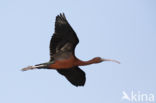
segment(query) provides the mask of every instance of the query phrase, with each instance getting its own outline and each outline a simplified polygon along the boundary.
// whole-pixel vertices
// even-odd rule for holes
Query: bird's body
[[[36,66],[31,66],[21,69],[24,71],[37,68],[38,69],[44,68],[49,69],[55,69],[61,74],[65,76],[73,85],[78,86],[83,86],[85,83],[85,79],[86,81],[85,73],[77,66],[83,66],[95,63],[99,63],[103,61],[113,61],[119,63],[118,61],[110,59],[103,59],[99,57],[96,57],[88,61],[83,61],[79,59],[75,56],[75,48],[76,46],[79,42],[79,40],[76,34],[66,19],[65,15],[63,14],[61,14],[56,17],[55,26],[55,31],[50,42],[50,61],[45,63],[34,65]]]
[[[75,66],[77,66],[76,63],[77,60],[76,60],[74,56],[71,56],[71,57],[65,60],[58,60],[53,64],[49,65],[48,68],[57,69],[66,69],[71,68]]]

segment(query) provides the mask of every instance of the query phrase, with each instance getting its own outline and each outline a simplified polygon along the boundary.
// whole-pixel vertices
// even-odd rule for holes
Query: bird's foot
[[[20,70],[24,71],[31,70],[35,68],[34,66],[30,66],[26,67]]]

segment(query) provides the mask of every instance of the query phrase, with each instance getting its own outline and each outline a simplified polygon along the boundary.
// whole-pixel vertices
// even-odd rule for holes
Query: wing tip
[[[62,23],[67,23],[67,21],[64,13],[60,13],[60,14],[56,16],[56,21]]]
[[[81,87],[85,85],[85,82],[81,84],[73,84],[74,86],[78,87],[82,86]]]
[[[61,74],[66,77],[66,78],[70,83],[76,87],[83,86],[85,85],[86,79],[85,72],[81,70],[81,69],[77,67],[72,67],[74,68],[66,69],[57,69],[57,71]]]

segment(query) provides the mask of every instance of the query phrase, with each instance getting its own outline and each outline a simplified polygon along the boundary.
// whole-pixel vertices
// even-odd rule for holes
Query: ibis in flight
[[[47,62],[39,64],[33,66],[29,66],[25,68],[22,69],[22,71],[30,70],[35,69],[52,69],[57,70],[57,72],[66,77],[67,80],[75,86],[84,86],[86,79],[85,72],[81,70],[79,66],[84,66],[92,64],[100,63],[104,61],[110,61],[118,63],[120,63],[119,61],[111,59],[105,59],[100,57],[96,57],[90,60],[86,61],[81,60],[75,56],[75,50],[76,46],[79,42],[79,40],[76,34],[69,23],[68,22],[64,14],[65,13],[60,13],[60,14],[56,16],[55,25],[55,32],[54,32],[50,42],[50,58],[49,62]]]

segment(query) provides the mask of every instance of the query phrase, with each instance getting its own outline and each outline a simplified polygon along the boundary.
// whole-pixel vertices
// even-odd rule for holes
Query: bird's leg
[[[120,64],[120,62],[116,60],[112,59],[101,59],[104,61],[110,61]]]
[[[29,66],[22,69],[22,71],[32,70],[33,69],[37,69],[48,68],[48,64],[49,65],[54,63],[54,61],[49,61],[51,62],[47,62],[39,64],[33,66]]]
[[[34,65],[36,66],[29,66],[22,69],[22,71],[25,71],[35,69],[43,67],[45,65],[36,65],[38,66]]]

